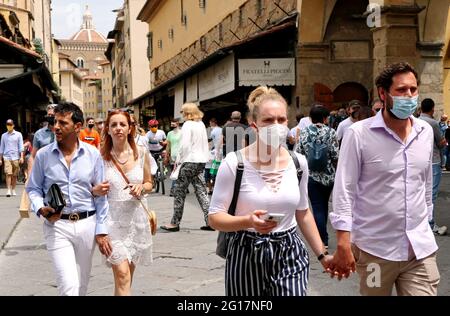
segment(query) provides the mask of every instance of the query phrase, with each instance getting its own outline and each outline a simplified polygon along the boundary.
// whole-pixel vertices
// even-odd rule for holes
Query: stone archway
[[[340,85],[333,91],[334,107],[338,108],[344,104],[352,100],[357,100],[361,101],[364,105],[368,105],[369,98],[369,94],[367,89],[362,85],[356,82],[347,82]]]
[[[304,113],[308,112],[308,108],[313,101],[320,101],[325,104],[329,104],[330,109],[336,106],[328,96],[328,92],[323,87],[336,87],[345,82],[356,82],[362,84],[364,90],[370,89],[372,85],[373,69],[373,53],[372,34],[363,15],[369,5],[369,0],[303,0],[302,5],[299,30],[298,65],[299,84],[296,93],[300,96],[302,111]]]

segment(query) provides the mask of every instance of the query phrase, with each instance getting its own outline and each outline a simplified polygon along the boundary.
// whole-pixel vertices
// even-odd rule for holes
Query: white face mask
[[[259,138],[262,143],[275,149],[282,145],[286,144],[288,130],[287,126],[280,124],[274,124],[262,127],[258,127],[259,134]]]

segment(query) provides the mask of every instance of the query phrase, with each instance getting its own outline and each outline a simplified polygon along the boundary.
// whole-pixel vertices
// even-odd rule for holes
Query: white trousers
[[[87,218],[74,222],[67,220],[59,220],[53,224],[45,220],[43,226],[43,230],[47,248],[55,270],[58,290],[60,296],[71,296],[86,295],[92,264],[92,259],[95,248],[95,236],[96,216],[94,215]]]

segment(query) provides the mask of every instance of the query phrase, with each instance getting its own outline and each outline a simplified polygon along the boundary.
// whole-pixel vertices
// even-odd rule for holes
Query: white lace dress
[[[141,264],[147,265],[152,262],[152,240],[149,223],[148,216],[146,212],[139,201],[129,194],[129,189],[124,189],[127,184],[112,162],[105,162],[105,175],[110,184],[110,191],[108,195],[109,211],[107,221],[109,236],[111,240],[113,250],[111,255],[106,261],[106,265],[110,267],[113,264],[119,264],[125,260],[132,262],[136,265]],[[131,183],[142,183],[143,179],[144,152],[140,151],[139,158],[136,162],[134,168],[125,174]],[[147,200],[142,197],[142,202],[147,206]]]

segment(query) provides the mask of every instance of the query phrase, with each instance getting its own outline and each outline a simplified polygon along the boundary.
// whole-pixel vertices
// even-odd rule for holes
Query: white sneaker
[[[447,231],[447,226],[439,226],[435,224],[433,228],[433,232],[437,235],[441,236],[446,235]]]
[[[12,190],[12,196],[17,196],[16,191],[14,190]]]
[[[11,190],[8,189],[6,196],[9,197],[11,196]]]

